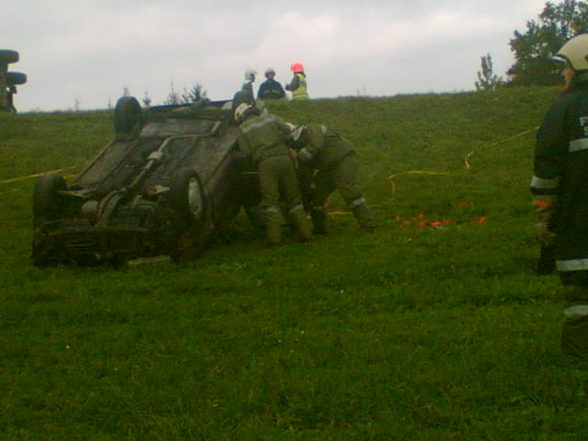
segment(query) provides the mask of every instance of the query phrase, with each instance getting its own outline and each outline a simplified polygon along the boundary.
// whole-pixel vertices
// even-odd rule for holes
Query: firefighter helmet
[[[304,68],[303,64],[299,62],[296,62],[292,64],[290,68],[293,73],[300,73],[304,72]]]
[[[251,112],[253,110],[253,106],[250,105],[245,103],[242,103],[236,108],[234,118],[235,116],[235,121],[239,123],[243,122]]]
[[[588,34],[581,34],[571,39],[562,46],[561,49],[551,58],[557,62],[564,63],[576,72],[581,71],[588,70]]]
[[[275,75],[276,73],[274,69],[270,67],[266,69],[264,74],[265,76],[266,77],[271,74]]]
[[[244,74],[245,80],[249,80],[254,81],[255,79],[255,75],[258,73],[253,69],[249,69],[245,71],[245,76]]]

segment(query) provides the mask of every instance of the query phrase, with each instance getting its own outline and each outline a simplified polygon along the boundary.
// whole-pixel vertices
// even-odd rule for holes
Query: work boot
[[[297,229],[300,235],[301,241],[305,242],[311,240],[312,236],[311,228],[302,205],[303,204],[299,204],[290,209],[290,214],[292,221]]]
[[[312,207],[310,212],[313,225],[313,231],[312,229],[313,234],[322,235],[327,235],[327,214],[324,206],[319,206],[317,207]]]
[[[264,215],[266,219],[266,242],[268,246],[273,246],[278,245],[281,241],[281,233],[282,217],[281,212],[279,207],[271,207],[264,210]]]
[[[567,317],[562,330],[561,344],[564,355],[577,360],[588,361],[588,314],[585,315],[569,317]],[[588,309],[588,304],[579,306]],[[566,312],[577,307],[573,307],[571,308],[567,308]]]
[[[369,234],[373,232],[375,227],[368,207],[366,201],[362,197],[363,201],[356,205],[352,206],[352,210],[358,222],[360,227],[360,232]]]

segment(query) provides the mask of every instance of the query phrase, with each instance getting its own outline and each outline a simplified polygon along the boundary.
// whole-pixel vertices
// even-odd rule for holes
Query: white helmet
[[[245,78],[245,80],[249,80],[253,81],[255,80],[255,76],[257,73],[255,70],[251,69],[247,69],[244,76]]]
[[[266,69],[264,74],[266,77],[270,74],[274,74],[274,76],[276,72],[275,71],[273,68],[270,67]]]
[[[562,46],[561,49],[551,58],[557,62],[564,63],[576,72],[586,70],[588,70],[588,34],[581,34],[571,39]]]
[[[250,105],[245,103],[242,103],[236,108],[234,117],[235,117],[236,122],[240,123],[244,121],[247,112],[254,108]]]

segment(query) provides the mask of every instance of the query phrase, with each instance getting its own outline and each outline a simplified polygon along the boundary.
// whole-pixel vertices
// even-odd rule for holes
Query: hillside
[[[307,440],[588,440],[588,417],[586,413],[587,372],[560,359],[558,336],[562,315],[557,275],[538,278],[533,272],[537,254],[529,192],[534,134],[557,90],[540,88],[503,90],[495,93],[400,96],[272,103],[270,110],[295,123],[318,122],[334,128],[356,144],[361,163],[360,181],[375,214],[377,233],[363,237],[337,194],[330,199],[330,234],[303,245],[290,240],[277,249],[264,249],[262,236],[241,214],[232,226],[198,261],[127,269],[59,267],[39,270],[30,264],[31,196],[35,175],[55,169],[72,176],[111,138],[111,117],[107,112],[0,115],[0,225],[0,440],[114,439]]]

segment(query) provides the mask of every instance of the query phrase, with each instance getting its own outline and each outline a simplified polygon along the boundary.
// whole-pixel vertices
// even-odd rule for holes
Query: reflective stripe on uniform
[[[293,213],[300,210],[303,210],[304,208],[302,204],[297,204],[290,209],[290,213]]]
[[[566,272],[569,271],[579,271],[588,270],[588,259],[571,259],[567,260],[556,260],[556,266],[558,271],[562,271]]]
[[[554,189],[558,187],[560,183],[561,179],[560,177],[549,179],[540,178],[534,175],[531,182],[531,187],[537,189]]]
[[[586,150],[588,149],[588,138],[580,138],[582,139],[577,139],[569,142],[569,152],[575,152],[579,151]]]
[[[351,208],[355,208],[356,207],[367,203],[366,199],[362,196],[362,197],[356,199],[349,204]]]
[[[253,130],[275,122],[278,120],[274,117],[268,117],[270,118],[266,118],[261,121],[251,123],[247,124],[247,122],[242,125],[241,128],[241,132],[243,133],[247,133]]]
[[[263,213],[267,215],[270,215],[275,214],[280,212],[280,207],[279,205],[275,205],[263,209]]]
[[[571,306],[564,309],[564,313],[566,317],[570,319],[575,318],[581,317],[588,316],[588,305],[573,305],[575,306]]]

